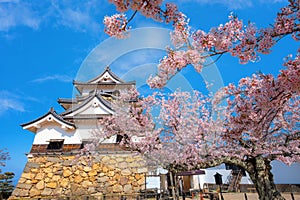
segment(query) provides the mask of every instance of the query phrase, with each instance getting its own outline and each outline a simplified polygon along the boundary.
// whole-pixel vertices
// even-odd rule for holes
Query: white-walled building
[[[74,81],[73,84],[80,94],[72,99],[59,98],[58,103],[66,110],[59,114],[52,108],[44,115],[30,122],[20,125],[25,129],[34,133],[35,135],[34,141],[29,156],[34,156],[34,154],[43,154],[52,152],[71,153],[71,152],[75,153],[82,149],[85,143],[90,141],[93,137],[92,132],[99,128],[98,120],[103,117],[112,115],[114,111],[111,106],[113,99],[118,95],[121,90],[130,89],[135,87],[135,82],[125,82],[112,72],[108,66],[100,75],[89,81],[85,82],[80,82]],[[105,150],[109,150],[109,148],[117,148],[115,145],[117,137],[112,137],[102,142],[105,146]]]
[[[113,104],[119,94],[123,90],[129,90],[135,87],[135,82],[125,82],[117,76],[107,67],[100,75],[89,81],[85,82],[80,82],[74,81],[73,83],[79,94],[74,98],[69,99],[59,98],[58,102],[65,110],[58,114],[53,108],[37,119],[21,125],[25,129],[34,133],[35,135],[31,150],[28,154],[28,161],[18,182],[12,194],[11,199],[37,199],[70,198],[83,199],[88,196],[92,196],[109,199],[117,195],[121,196],[125,194],[138,196],[138,193],[145,188],[145,175],[149,170],[143,157],[122,147],[118,144],[122,137],[117,135],[107,138],[103,138],[95,137],[94,132],[102,126],[98,120],[110,116],[114,113]],[[95,149],[98,153],[92,154],[83,150],[85,145],[95,141]]]

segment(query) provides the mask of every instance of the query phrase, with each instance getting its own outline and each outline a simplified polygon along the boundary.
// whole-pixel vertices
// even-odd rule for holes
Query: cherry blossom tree
[[[299,49],[297,55],[293,58],[288,58],[284,64],[286,68],[276,77],[272,75],[257,74],[241,79],[237,85],[231,84],[221,90],[213,97],[203,95],[198,92],[191,94],[179,91],[167,97],[163,95],[156,94],[139,100],[136,91],[133,96],[124,95],[116,106],[114,115],[100,121],[104,126],[98,131],[101,137],[109,137],[115,134],[123,135],[122,144],[145,155],[152,162],[167,167],[172,170],[181,170],[212,167],[224,163],[233,164],[244,168],[249,174],[257,190],[260,199],[284,199],[276,189],[271,171],[271,161],[276,160],[289,164],[300,160],[300,116],[299,106],[300,76]],[[259,61],[259,54],[269,54],[273,46],[282,38],[290,34],[297,42],[300,38],[300,5],[299,0],[288,0],[289,4],[278,12],[273,24],[269,27],[258,29],[253,22],[245,24],[231,13],[227,22],[206,32],[202,30],[191,31],[188,18],[178,10],[176,5],[169,3],[163,4],[162,0],[153,1],[145,0],[109,0],[120,13],[104,19],[105,32],[118,38],[127,37],[128,25],[137,12],[154,20],[173,24],[171,39],[173,46],[166,49],[168,55],[160,60],[156,76],[149,78],[148,83],[152,88],[162,88],[175,75],[186,66],[192,64],[199,73],[205,66],[205,58],[212,57],[216,61],[223,55],[227,53],[238,58],[241,64]],[[125,12],[129,12],[134,11],[128,21]],[[228,102],[223,106],[217,106],[222,100]]]
[[[300,90],[300,60],[299,53],[294,60],[290,60],[285,63],[287,70],[282,70],[280,75],[276,79],[271,75],[266,75],[262,74],[254,75],[250,78],[245,78],[241,79],[238,86],[230,85],[225,88],[227,94],[233,97],[228,99],[227,116],[225,122],[226,130],[223,136],[224,141],[231,145],[233,152],[229,150],[228,153],[234,154],[240,158],[241,163],[236,165],[243,167],[249,174],[256,188],[261,199],[283,199],[276,190],[273,180],[270,163],[274,160],[279,160],[287,164],[300,161],[300,98],[299,94]]]
[[[192,32],[189,24],[189,20],[184,14],[180,12],[175,4],[169,3],[163,4],[163,0],[108,0],[116,6],[116,9],[121,13],[110,16],[104,18],[105,32],[111,36],[119,38],[126,37],[129,23],[138,11],[145,16],[161,22],[172,23],[174,29],[171,33],[171,40],[174,48],[168,47],[166,56],[160,60],[156,76],[149,78],[148,83],[151,87],[160,88],[164,86],[174,75],[189,64],[192,64],[199,73],[205,65],[205,58],[211,57],[217,60],[225,53],[229,53],[233,56],[239,58],[240,63],[247,63],[250,61],[254,62],[259,60],[259,54],[267,54],[271,52],[271,48],[282,38],[287,35],[291,35],[297,42],[300,38],[300,23],[299,0],[289,0],[289,4],[278,12],[277,16],[273,25],[269,27],[258,29],[255,24],[249,22],[246,24],[231,13],[229,17],[229,21],[225,23],[213,28],[207,33],[200,29]],[[130,10],[135,11],[127,21],[126,13]]]
[[[192,94],[178,91],[169,95],[155,94],[140,99],[137,91],[122,94],[119,101],[115,103],[115,114],[100,121],[102,127],[97,132],[99,138],[105,138],[117,134],[123,136],[121,144],[128,148],[141,153],[148,159],[149,164],[165,167],[174,172],[178,171],[211,167],[225,163],[240,166],[248,172],[257,190],[260,199],[284,199],[276,189],[271,170],[271,161],[278,160],[288,164],[300,161],[300,67],[300,53],[293,59],[287,60],[285,64],[286,68],[277,76],[261,74],[255,74],[251,77],[242,78],[237,85],[230,84],[214,96],[206,96],[196,91]],[[219,104],[226,99],[227,104]]]

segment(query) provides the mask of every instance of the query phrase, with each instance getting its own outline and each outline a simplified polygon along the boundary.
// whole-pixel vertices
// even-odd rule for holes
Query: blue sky
[[[81,1],[54,0],[36,1],[8,0],[0,0],[0,70],[1,74],[0,85],[0,124],[2,140],[0,144],[0,149],[6,148],[10,153],[11,157],[3,171],[12,171],[16,173],[16,180],[18,179],[27,161],[25,153],[29,152],[35,134],[22,129],[19,125],[32,120],[44,114],[52,107],[59,112],[64,111],[56,101],[59,97],[70,98],[73,93],[72,81],[77,78],[77,74],[89,53],[98,45],[103,43],[109,37],[104,34],[102,21],[104,16],[115,13],[114,7],[103,0]],[[265,27],[272,23],[279,8],[287,4],[287,0],[188,0],[182,1],[176,0],[180,8],[191,20],[191,25],[196,29],[200,28],[207,31],[212,27],[226,22],[228,15],[232,11],[246,22],[250,20],[256,23],[257,27]],[[257,63],[250,63],[246,65],[239,65],[238,60],[227,55],[222,57],[217,66],[225,84],[238,81],[241,77],[248,76],[259,70],[265,73],[277,74],[282,67],[283,59],[286,55],[295,53],[299,45],[287,36],[275,47],[270,55],[261,56],[261,61]],[[110,64],[113,71],[121,76],[135,67],[150,63],[156,63],[164,53],[161,49],[148,50],[142,49],[122,55]],[[181,73],[195,89],[203,89],[203,79],[190,68]],[[133,28],[150,27],[169,27],[137,15],[131,25]],[[99,63],[100,72],[108,63]],[[147,37],[148,42],[155,41],[156,37]]]

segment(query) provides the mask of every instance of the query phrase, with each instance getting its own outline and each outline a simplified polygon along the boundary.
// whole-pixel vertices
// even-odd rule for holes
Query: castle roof
[[[62,129],[71,130],[75,129],[76,128],[74,123],[72,123],[64,119],[59,115],[57,114],[55,110],[51,107],[49,111],[47,113],[40,117],[34,120],[20,125],[25,129],[33,132],[36,133],[38,129],[42,127],[42,125],[52,123],[59,125]]]
[[[82,102],[75,104],[68,109],[62,113],[61,114],[64,118],[66,117],[82,115],[89,115],[93,114],[108,115],[113,114],[113,110],[112,107],[111,102],[110,102],[106,100],[102,97],[101,92],[97,92],[96,89],[93,93],[86,98]],[[86,110],[91,107],[96,108],[96,107],[100,107],[101,108],[100,112],[96,113],[90,113]]]
[[[84,101],[90,97],[89,95],[85,96],[78,96],[75,98],[58,98],[57,101],[63,108],[67,110],[68,109],[73,105],[75,105],[79,103]]]
[[[109,67],[106,67],[103,73],[102,73],[98,76],[86,82],[75,81],[74,79],[73,84],[75,87],[79,92],[81,94],[84,89],[89,90],[102,90],[121,89],[125,89],[129,87],[135,86],[135,81],[126,82],[120,78],[115,74],[111,71]]]
[[[109,67],[106,67],[103,73],[96,77],[86,82],[78,82],[74,81],[74,85],[80,93],[79,95],[74,98],[60,98],[56,101],[66,110],[59,114],[57,114],[52,107],[47,113],[40,117],[30,122],[20,125],[25,129],[29,130],[35,133],[44,126],[55,123],[55,126],[63,128],[65,130],[71,130],[79,128],[73,123],[76,121],[97,120],[114,113],[111,100],[115,99],[115,95],[118,95],[119,91],[125,89],[129,89],[135,86],[135,82],[126,82],[120,78],[111,71]],[[84,90],[84,93],[81,92]]]
[[[100,83],[108,81],[110,82],[121,83],[125,83],[125,81],[120,78],[115,74],[111,71],[109,66],[107,66],[104,71],[104,72],[101,73],[101,74],[94,78],[86,82],[89,83]],[[108,80],[103,80],[106,78]],[[110,76],[107,76],[108,75]]]
[[[86,100],[91,97],[89,96],[91,95],[87,95],[85,96],[76,96],[76,98],[58,98],[57,101],[63,108],[67,110],[71,108],[71,106],[73,106],[85,101]],[[107,91],[105,92],[101,91],[97,91],[98,95],[100,95],[106,97],[110,97],[115,98],[115,96],[111,93],[114,91]],[[93,95],[96,90],[92,91]]]

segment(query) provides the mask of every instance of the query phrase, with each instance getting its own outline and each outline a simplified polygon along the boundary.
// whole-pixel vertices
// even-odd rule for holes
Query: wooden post
[[[296,200],[294,198],[293,192],[293,188],[292,190],[293,185],[290,185],[291,196],[292,200]]]
[[[291,191],[291,196],[292,200],[295,200],[293,193]]]
[[[245,200],[248,200],[247,195],[248,194],[244,193]]]
[[[172,196],[173,200],[176,200],[176,197],[174,184],[173,175],[171,171],[170,172],[170,179],[172,192]]]
[[[199,196],[200,200],[204,200],[203,197],[203,195],[200,183],[200,175],[196,175],[198,176],[198,182],[199,192]]]
[[[174,174],[174,183],[175,197],[176,200],[179,199],[179,187],[177,186],[179,186],[178,182],[178,178],[177,174]]]
[[[224,198],[222,194],[222,187],[223,186],[219,185],[220,189],[220,192],[221,200],[224,200]]]

